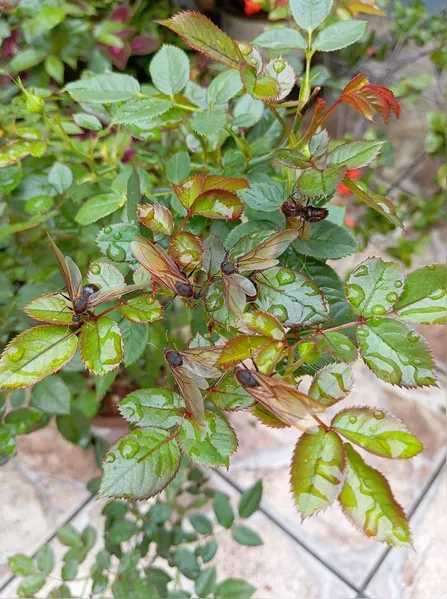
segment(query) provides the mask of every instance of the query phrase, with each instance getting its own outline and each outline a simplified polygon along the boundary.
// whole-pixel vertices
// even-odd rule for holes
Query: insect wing
[[[190,373],[185,370],[183,366],[175,367],[171,366],[171,370],[177,385],[183,398],[184,398],[187,411],[190,412],[195,420],[202,424],[204,421],[204,404],[202,395],[200,390],[198,384],[205,385],[200,388],[207,388],[208,386],[204,378],[200,381],[201,377],[195,377]]]
[[[67,289],[69,295],[72,300],[75,297],[72,279],[72,275],[69,267],[67,261],[62,253],[54,242],[49,234],[48,234],[53,250],[55,254],[61,270],[62,275],[64,279]]]
[[[182,354],[183,362],[183,367],[187,370],[194,374],[204,378],[217,378],[221,376],[221,372],[215,366],[216,362],[220,355],[222,349],[211,346],[209,347],[203,347],[191,348],[178,353]]]
[[[172,291],[177,294],[178,290],[176,284],[184,285],[190,288],[191,286],[188,279],[179,269],[174,261],[150,242],[142,237],[138,237],[137,241],[131,242],[131,250],[132,254],[153,277]]]
[[[256,295],[257,291],[255,286],[249,279],[238,274],[234,274],[230,275],[223,275],[222,277],[224,298],[228,309],[231,314],[236,317],[240,317],[244,312],[247,295],[251,297]]]
[[[290,229],[275,234],[271,237],[237,260],[237,267],[240,272],[255,270],[263,270],[278,265],[277,259],[297,237],[297,232]]]
[[[149,284],[146,281],[145,283],[128,285],[115,287],[106,288],[102,289],[90,296],[88,306],[92,308],[106,302],[111,301],[124,295],[143,288]]]
[[[71,258],[67,256],[66,258],[66,262],[70,273],[73,292],[73,297],[77,297],[81,294],[83,290],[82,279],[82,275],[78,267]]]

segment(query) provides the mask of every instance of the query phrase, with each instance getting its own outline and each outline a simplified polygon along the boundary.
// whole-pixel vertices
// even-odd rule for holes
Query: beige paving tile
[[[414,549],[395,548],[391,550],[366,589],[366,593],[371,597],[388,597],[392,599],[404,598],[413,599],[428,599],[445,597],[447,586],[447,570],[445,566],[445,558],[447,554],[447,514],[446,510],[447,500],[445,471],[437,479],[412,518],[412,525],[414,537]]]
[[[246,488],[262,477],[264,484],[264,498],[268,504],[267,508],[292,532],[324,560],[345,576],[354,584],[359,586],[384,550],[385,546],[363,537],[349,524],[336,503],[323,513],[302,522],[295,508],[289,489],[289,465],[294,443],[301,433],[290,430],[273,430],[251,422],[251,417],[242,418],[237,414],[232,422],[236,428],[241,448],[232,461],[228,473],[222,472],[242,488]],[[389,411],[402,420],[424,443],[425,451],[412,460],[385,460],[363,452],[368,463],[386,473],[397,500],[408,510],[419,496],[423,486],[442,458],[445,438],[445,393],[442,389],[404,390],[382,383],[359,361],[354,366],[355,386],[348,398],[328,413],[328,421],[332,413],[350,405],[373,405]],[[248,448],[244,443],[248,438]],[[255,432],[257,430],[257,448]]]

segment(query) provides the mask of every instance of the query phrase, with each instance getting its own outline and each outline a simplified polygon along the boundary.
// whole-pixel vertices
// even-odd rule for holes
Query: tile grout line
[[[411,519],[427,494],[436,482],[438,478],[441,474],[446,462],[446,458],[444,456],[440,461],[440,462],[426,482],[421,493],[408,510],[408,519],[411,523]],[[358,592],[357,598],[361,597],[365,597],[364,592],[367,587],[387,557],[394,547],[389,546],[378,559],[363,582]]]
[[[98,497],[96,493],[95,495],[90,495],[71,513],[64,520],[60,522],[54,530],[47,536],[45,541],[41,543],[33,553],[32,552],[31,558],[34,559],[37,555],[41,548],[55,539],[57,535],[58,530],[63,526],[67,525],[75,518],[79,515],[81,511],[85,508],[93,501]],[[9,585],[17,576],[16,574],[12,574],[0,585],[0,593],[8,587]]]
[[[338,571],[329,563],[316,554],[308,545],[295,534],[287,529],[285,525],[281,521],[262,501],[259,510],[262,513],[277,527],[304,549],[308,553],[340,580],[356,592],[360,592],[359,588],[347,579],[343,574]],[[240,494],[242,494],[244,490],[235,483],[222,472],[218,468],[213,470],[217,474],[231,486]]]

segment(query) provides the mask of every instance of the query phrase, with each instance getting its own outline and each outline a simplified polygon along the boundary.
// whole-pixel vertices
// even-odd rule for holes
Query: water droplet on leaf
[[[401,288],[403,284],[402,281],[398,280],[397,279],[394,283],[394,286],[397,288]]]
[[[24,348],[16,347],[10,347],[7,352],[8,358],[14,362],[16,362],[20,361],[23,357],[25,353],[25,349]]]
[[[398,297],[397,293],[393,292],[391,292],[386,295],[386,301],[394,303],[396,300],[397,302]]]
[[[105,456],[104,461],[107,463],[113,463],[116,459],[116,455],[115,457],[114,453],[110,453]]]
[[[386,309],[384,306],[377,304],[372,307],[371,312],[376,315],[382,315],[386,313]]]
[[[106,226],[104,229],[104,233],[109,234],[112,232],[112,227],[110,226]]]
[[[288,318],[288,314],[287,310],[284,306],[280,305],[272,305],[269,310],[270,314],[271,314],[277,318],[280,322],[285,322]]]
[[[126,252],[122,247],[115,243],[111,243],[113,244],[110,244],[106,251],[107,256],[112,260],[119,262],[124,261],[126,257]]]
[[[349,417],[349,421],[351,424],[355,424],[357,421],[358,420],[356,416],[352,415],[350,416]]]
[[[119,232],[118,232],[114,234],[114,239],[116,240],[120,240],[122,236],[123,235]]]
[[[214,293],[207,298],[206,303],[206,307],[208,311],[208,312],[212,312],[216,311],[222,307],[224,302],[224,300],[222,296],[217,293]]]
[[[92,265],[90,269],[93,274],[98,275],[99,275],[101,271],[101,266],[98,264],[96,263]]]
[[[417,343],[420,337],[415,331],[411,331],[407,334],[407,338],[410,343]]]
[[[131,459],[136,456],[139,450],[140,450],[140,446],[138,442],[133,439],[127,439],[122,441],[121,441],[118,447],[120,453],[123,458],[127,459]]]
[[[375,410],[373,413],[374,418],[378,420],[380,420],[384,418],[385,414],[382,410]]]
[[[288,269],[282,269],[277,273],[276,277],[279,284],[279,285],[283,286],[295,282],[296,278],[295,274],[292,270]]]

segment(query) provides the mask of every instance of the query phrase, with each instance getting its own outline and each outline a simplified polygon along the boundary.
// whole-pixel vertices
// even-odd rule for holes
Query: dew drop
[[[420,337],[415,331],[411,331],[407,334],[407,338],[410,343],[417,343]]]
[[[276,317],[282,323],[288,320],[288,313],[286,308],[284,306],[277,304],[279,305],[272,305],[269,310],[270,314],[271,314]]]
[[[371,312],[376,315],[382,315],[386,313],[386,308],[383,306],[379,304],[372,306]]]
[[[110,226],[106,226],[104,229],[104,233],[109,234],[112,232],[112,227]]]
[[[398,280],[397,279],[394,283],[394,286],[397,288],[401,288],[403,284],[402,281]]]
[[[382,321],[379,317],[375,316],[372,316],[369,321],[370,325],[374,327],[379,326]]]
[[[369,272],[367,266],[365,265],[360,265],[357,269],[356,268],[352,274],[353,277],[358,277],[367,276]]]
[[[126,257],[126,252],[122,247],[115,243],[111,243],[113,244],[110,244],[106,251],[107,256],[112,260],[119,262],[124,261]]]
[[[446,291],[444,289],[440,288],[428,295],[428,298],[432,300],[436,300],[440,299],[445,296]]]
[[[358,418],[356,416],[352,415],[350,416],[349,417],[349,421],[351,424],[355,424],[357,422]]]
[[[116,240],[120,240],[122,238],[122,234],[120,232],[116,232],[114,235],[114,239]]]
[[[397,301],[398,297],[397,293],[393,292],[391,292],[386,295],[386,300],[389,302],[393,303]]]
[[[346,288],[347,294],[347,298],[352,305],[356,308],[358,308],[365,298],[365,294],[363,289],[361,286],[353,284],[348,284]]]
[[[420,366],[422,364],[422,360],[417,358],[416,358],[412,360],[412,364],[415,366]]]
[[[93,263],[90,269],[93,274],[98,275],[101,273],[101,267],[99,264],[95,263]]]
[[[114,453],[109,453],[105,456],[104,461],[107,463],[113,463],[116,459],[116,457]]]
[[[285,68],[286,64],[284,60],[281,60],[279,59],[274,61],[273,66],[274,71],[278,74],[282,72]]]
[[[209,296],[206,301],[206,307],[208,312],[213,312],[218,310],[223,306],[224,300],[222,296],[217,293],[214,293]]]
[[[429,270],[435,270],[435,266],[434,264],[430,264],[425,267]]]
[[[369,331],[365,328],[359,328],[357,332],[358,337],[365,338],[367,338],[369,334]]]
[[[385,415],[383,411],[381,410],[375,410],[373,413],[374,418],[378,420],[379,420],[383,419]]]
[[[128,459],[132,459],[137,454],[140,449],[139,443],[133,439],[126,439],[121,442],[118,447],[120,453],[123,458]]]
[[[10,347],[7,352],[8,358],[14,362],[16,362],[20,361],[23,357],[25,353],[25,349],[24,348],[16,347]]]
[[[288,269],[283,269],[279,270],[276,276],[279,285],[283,286],[295,282],[296,278],[295,274],[292,270]]]

